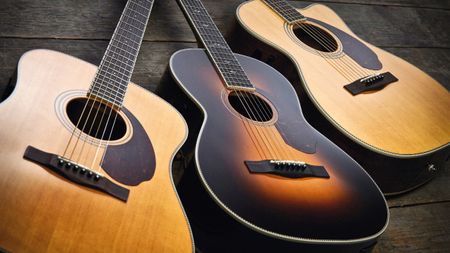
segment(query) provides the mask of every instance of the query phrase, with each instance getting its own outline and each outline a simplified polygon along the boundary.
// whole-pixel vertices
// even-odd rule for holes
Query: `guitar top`
[[[18,65],[16,86],[12,95],[0,104],[0,159],[1,163],[0,203],[0,251],[13,252],[193,252],[193,244],[189,226],[172,180],[171,164],[173,157],[187,137],[187,126],[181,115],[164,100],[134,84],[130,81],[153,2],[146,0],[128,0],[99,68],[77,58],[49,50],[32,50],[22,56]]]

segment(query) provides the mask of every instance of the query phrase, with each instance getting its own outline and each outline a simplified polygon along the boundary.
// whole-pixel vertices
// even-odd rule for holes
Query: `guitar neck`
[[[128,0],[105,53],[103,57],[94,80],[89,90],[88,94],[92,95],[121,108],[128,84],[130,81],[137,57],[143,38],[154,0]]]
[[[306,18],[300,13],[291,5],[286,1],[284,0],[262,0],[262,1],[276,12],[282,17],[289,23],[291,24],[293,23],[297,23],[306,20]]]
[[[219,30],[215,24],[204,6],[200,0],[177,0],[180,6],[197,36],[205,47],[209,56],[228,89],[245,90],[254,90],[254,88],[232,51]]]

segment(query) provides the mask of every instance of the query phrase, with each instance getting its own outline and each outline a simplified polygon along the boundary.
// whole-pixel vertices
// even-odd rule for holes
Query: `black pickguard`
[[[324,27],[333,33],[337,37],[338,37],[342,44],[344,53],[350,57],[356,62],[363,67],[369,69],[375,70],[379,70],[382,68],[382,64],[379,60],[376,54],[368,47],[357,39],[343,31],[331,25],[321,21],[313,18],[307,17],[308,20],[314,23],[316,23]]]
[[[154,175],[156,164],[155,153],[151,142],[147,134],[142,126],[132,113],[125,108],[121,109],[130,121],[133,128],[133,135],[129,141],[122,145],[112,145],[108,146],[102,166],[103,170],[107,172],[112,178],[123,184],[135,186],[145,181],[149,181]]]

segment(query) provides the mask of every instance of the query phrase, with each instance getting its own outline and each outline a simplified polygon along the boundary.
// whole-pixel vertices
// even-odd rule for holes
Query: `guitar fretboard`
[[[275,11],[289,23],[294,23],[305,20],[306,18],[300,13],[291,5],[286,1],[284,0],[263,0],[263,2],[264,2]]]
[[[120,108],[122,105],[128,84],[130,81],[140,47],[153,4],[153,0],[129,0],[126,5],[106,51],[103,57],[94,80],[90,88],[88,93],[104,100]]]
[[[228,88],[241,89],[254,89],[254,88],[232,51],[200,0],[178,0],[181,6],[201,40],[214,64]]]

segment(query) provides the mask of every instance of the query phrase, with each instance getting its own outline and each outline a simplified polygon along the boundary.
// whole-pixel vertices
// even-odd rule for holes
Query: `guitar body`
[[[267,5],[261,1],[254,0],[241,4],[236,13],[239,25],[232,35],[230,44],[234,51],[247,54],[268,63],[284,74],[294,85],[301,102],[306,119],[317,129],[328,137],[361,164],[375,180],[385,194],[397,194],[416,188],[434,177],[439,169],[443,168],[450,155],[450,94],[447,90],[425,73],[409,63],[358,38],[332,10],[323,5],[315,4],[299,10],[308,20],[305,22],[331,36],[336,43],[334,51],[328,48],[330,52],[320,52],[312,48],[304,34],[299,33],[296,27],[287,23]],[[358,73],[381,73],[391,72],[398,80],[376,90],[366,91],[354,96],[343,87],[364,76]]]
[[[166,102],[134,84],[130,85],[124,101],[124,108],[118,114],[125,119],[126,131],[124,137],[110,143],[104,162],[111,168],[121,170],[125,174],[137,164],[144,164],[154,155],[154,173],[151,178],[133,185],[119,183],[101,168],[93,168],[110,180],[130,190],[127,202],[122,201],[109,195],[72,182],[45,167],[23,158],[25,150],[31,146],[50,153],[62,154],[71,135],[70,125],[65,107],[74,98],[83,96],[94,78],[97,68],[89,63],[61,53],[48,50],[33,50],[23,55],[19,63],[16,88],[10,97],[0,104],[0,159],[1,163],[0,200],[0,248],[8,252],[192,252],[193,246],[190,230],[171,178],[171,165],[174,154],[185,140],[187,133],[186,125],[180,114]],[[80,158],[83,163],[95,159],[96,147],[86,142],[85,151]],[[147,146],[136,140],[135,136],[147,136],[151,143],[151,150]],[[102,147],[98,152],[97,159],[107,151]],[[112,159],[114,164],[105,161]]]
[[[231,91],[226,89],[204,49],[187,49],[176,52],[171,58],[169,71],[171,75],[157,91],[176,107],[186,118],[191,131],[187,142],[182,150],[190,165],[180,184],[180,195],[193,226],[195,239],[199,249],[208,252],[245,252],[254,251],[271,252],[275,251],[284,252],[303,250],[310,252],[359,252],[362,248],[371,247],[387,226],[388,213],[385,201],[375,183],[357,163],[309,125],[304,119],[294,90],[284,77],[268,65],[249,57],[235,55],[254,86],[258,95],[269,103],[274,113],[271,119],[264,122],[257,122],[241,116],[230,101]],[[278,158],[303,161],[307,163],[324,166],[331,178],[304,177],[300,178],[287,178],[279,175],[251,173],[244,162]],[[249,134],[248,129],[254,133],[271,132],[270,140],[281,152],[275,157],[258,153],[259,148]]]

